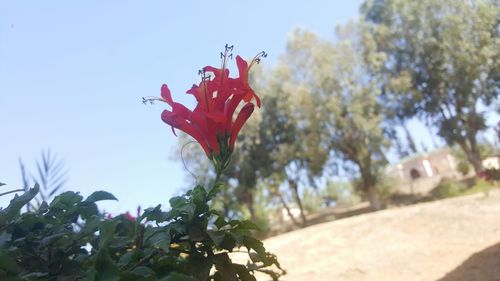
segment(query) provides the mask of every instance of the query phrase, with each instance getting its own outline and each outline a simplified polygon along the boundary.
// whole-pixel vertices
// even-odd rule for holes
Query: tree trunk
[[[287,213],[287,214],[291,220],[294,225],[299,226],[299,224],[295,219],[293,215],[290,210],[290,209],[288,205],[284,199],[284,198],[282,194],[279,190],[272,192],[276,195],[277,195],[280,200],[281,203],[285,209]]]
[[[377,181],[376,177],[370,171],[370,161],[364,165],[357,163],[360,170],[362,183],[363,185],[363,190],[367,198],[370,203],[372,210],[376,211],[382,209],[381,203],[376,192],[376,188],[375,188]]]
[[[251,218],[252,221],[256,221],[255,210],[254,205],[253,194],[251,190],[247,189],[245,192],[245,204],[247,207],[249,211]]]
[[[470,152],[467,156],[468,160],[472,165],[475,171],[476,175],[479,175],[483,170],[482,162],[480,157],[479,154],[480,153]]]
[[[469,147],[465,141],[461,142],[459,142],[459,146],[461,147],[465,154],[469,163],[472,165],[476,174],[477,175],[483,171],[482,161],[477,148],[475,145],[473,147]]]
[[[296,181],[294,180],[288,180],[289,185],[292,190],[293,193],[300,211],[300,215],[302,220],[303,227],[304,226],[307,224],[307,220],[305,216],[302,204],[301,199],[298,193],[298,186]]]
[[[376,211],[382,209],[381,203],[379,199],[375,189],[374,186],[368,186],[365,190],[367,198],[373,211]]]

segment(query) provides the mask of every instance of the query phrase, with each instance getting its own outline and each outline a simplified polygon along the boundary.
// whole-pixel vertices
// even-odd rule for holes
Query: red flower
[[[228,54],[233,48],[226,46],[221,69],[210,66],[204,67],[202,71],[202,81],[197,85],[193,85],[187,92],[195,97],[197,104],[192,111],[181,104],[173,101],[170,90],[166,84],[162,85],[161,90],[162,100],[170,105],[172,109],[163,111],[162,120],[171,126],[174,133],[174,128],[181,130],[194,138],[201,146],[209,158],[215,162],[221,164],[222,170],[227,163],[232,152],[239,132],[254,110],[253,99],[260,108],[260,100],[248,83],[248,71],[254,63],[259,62],[260,58],[267,55],[263,52],[253,59],[250,65],[238,55],[235,59],[238,68],[239,76],[235,78],[229,77],[229,71],[226,67],[227,59],[232,55]],[[233,118],[238,108],[240,108],[237,115]]]
[[[136,219],[137,218],[133,216],[133,214],[132,216],[128,210],[124,215],[125,219],[126,219],[130,221],[135,221]]]

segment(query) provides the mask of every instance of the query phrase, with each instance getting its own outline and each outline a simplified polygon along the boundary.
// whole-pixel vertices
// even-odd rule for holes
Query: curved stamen
[[[268,54],[264,51],[262,51],[258,53],[252,60],[249,66],[248,67],[249,70],[254,64],[259,64],[262,58],[266,58]]]
[[[149,102],[151,105],[154,104],[155,101],[159,101],[167,103],[167,101],[162,98],[153,96],[148,96],[146,97],[142,97],[142,103],[145,105]]]

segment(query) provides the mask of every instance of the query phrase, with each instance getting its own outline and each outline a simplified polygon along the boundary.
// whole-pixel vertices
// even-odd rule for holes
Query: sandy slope
[[[288,281],[339,280],[400,280],[409,281],[416,280],[465,281],[482,280],[500,280],[500,192],[491,192],[489,198],[482,194],[444,200],[382,211],[317,225],[270,238],[265,241],[266,248],[278,255],[279,260],[289,273],[283,278]]]

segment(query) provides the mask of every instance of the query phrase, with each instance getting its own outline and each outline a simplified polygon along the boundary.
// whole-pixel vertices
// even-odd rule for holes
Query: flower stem
[[[217,170],[216,173],[216,175],[214,183],[210,191],[209,192],[209,198],[213,198],[218,192],[217,186],[222,174],[222,172],[221,170]]]
[[[216,175],[216,177],[214,183],[214,187],[216,186],[219,181],[222,174],[222,171],[218,171]]]

